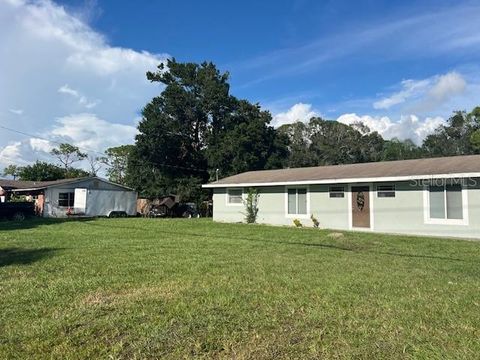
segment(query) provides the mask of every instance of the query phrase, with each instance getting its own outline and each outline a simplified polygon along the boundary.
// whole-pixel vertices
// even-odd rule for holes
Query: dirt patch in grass
[[[97,290],[84,296],[80,300],[80,304],[85,307],[96,307],[121,305],[127,303],[145,301],[156,299],[171,300],[179,296],[183,291],[189,287],[188,284],[176,282],[170,282],[160,285],[144,286],[136,288],[129,288],[116,291],[101,290]]]
[[[330,238],[335,238],[333,239],[343,238],[344,236],[344,234],[339,232],[333,232],[326,235]]]

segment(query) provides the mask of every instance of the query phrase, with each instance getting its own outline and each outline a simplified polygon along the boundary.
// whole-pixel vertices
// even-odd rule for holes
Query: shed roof
[[[10,189],[14,190],[19,189],[41,189],[45,188],[49,186],[62,184],[74,182],[85,179],[87,178],[72,178],[70,179],[63,179],[51,181],[28,181],[16,180],[0,179],[0,187],[6,189]]]
[[[81,177],[79,178],[62,179],[51,181],[28,181],[14,180],[0,179],[0,187],[7,190],[15,190],[19,191],[24,190],[39,190],[54,186],[74,183],[86,180],[92,179],[96,179],[101,181],[110,183],[115,185],[126,189],[133,190],[125,186],[118,184],[112,183],[104,179],[96,177]]]
[[[480,177],[480,155],[469,155],[465,156],[459,156],[393,161],[312,167],[273,170],[251,171],[232,176],[204,185],[205,188],[210,188],[236,186],[260,186],[319,183],[338,183],[380,181],[387,181],[434,178],[439,177]]]

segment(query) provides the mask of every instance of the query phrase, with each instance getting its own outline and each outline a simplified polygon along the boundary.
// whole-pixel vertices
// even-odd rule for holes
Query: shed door
[[[370,228],[370,210],[369,203],[370,205],[369,196],[369,186],[355,186],[351,188],[352,196],[352,226],[355,227],[366,228]]]
[[[77,188],[75,189],[74,200],[74,207],[75,213],[85,213],[86,209],[86,207],[87,189],[83,188]]]

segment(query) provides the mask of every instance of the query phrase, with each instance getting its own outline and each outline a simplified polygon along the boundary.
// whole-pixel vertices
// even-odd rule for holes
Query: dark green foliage
[[[36,161],[34,164],[25,166],[20,168],[19,173],[19,179],[26,181],[51,181],[65,178],[65,170],[60,167],[56,165],[40,161]]]
[[[75,178],[88,177],[93,175],[89,172],[82,169],[76,168],[69,168],[64,178]]]
[[[88,172],[82,169],[72,168],[70,167],[66,173],[63,168],[56,165],[45,162],[39,161],[37,160],[34,164],[25,166],[19,168],[18,177],[19,175],[20,180],[29,181],[50,181],[68,178],[72,178],[85,177],[90,176]]]
[[[13,164],[10,164],[4,168],[3,175],[6,176],[12,176],[14,180],[18,177],[20,169],[22,169],[18,166]]]
[[[247,196],[244,202],[245,208],[245,214],[244,212],[246,223],[247,223],[251,224],[256,222],[257,217],[259,209],[258,206],[258,202],[260,194],[259,194],[257,189],[253,188],[249,188],[247,195]]]
[[[153,82],[159,82],[165,85],[163,92],[146,105],[143,111],[135,146],[128,161],[127,183],[140,191],[142,195],[154,197],[171,193],[184,194],[183,200],[200,200],[200,189],[189,188],[214,179],[217,168],[221,178],[242,171],[279,167],[286,152],[281,140],[277,140],[275,130],[269,126],[271,114],[261,110],[259,106],[251,104],[244,100],[239,100],[229,94],[228,73],[222,73],[211,63],[179,63],[174,60],[169,60],[167,66],[160,65],[158,73],[147,72],[147,78]]]
[[[385,141],[384,144],[382,156],[382,160],[386,161],[395,160],[399,160],[420,158],[424,157],[424,152],[423,154],[422,148],[416,145],[409,139],[402,141],[394,137],[393,139]]]
[[[447,124],[436,129],[435,133],[427,136],[423,144],[423,150],[427,156],[447,156],[456,155],[475,154],[480,153],[479,142],[480,135],[477,134],[480,130],[480,107],[476,107],[469,113],[462,111],[456,111],[448,120]]]
[[[381,136],[375,132],[370,133],[365,127],[353,127],[334,121],[324,120],[320,118],[313,118],[306,124],[298,122],[280,127],[278,131],[288,137],[290,154],[286,165],[289,167],[297,167],[327,165],[343,164],[376,161],[381,161],[384,142]]]

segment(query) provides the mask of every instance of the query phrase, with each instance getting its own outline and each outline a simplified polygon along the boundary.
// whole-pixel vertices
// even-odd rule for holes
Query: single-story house
[[[122,185],[116,184],[98,177],[88,177],[84,178],[65,179],[53,181],[42,181],[38,182],[32,181],[0,180],[0,191],[3,195],[3,201],[6,201],[9,195],[24,195],[36,202],[36,211],[38,215],[45,217],[88,216],[109,216],[112,212],[121,213],[132,216],[136,214],[136,209],[137,193],[132,189]]]
[[[259,193],[257,222],[276,225],[293,225],[293,220],[297,219],[305,226],[313,226],[311,215],[320,221],[320,227],[343,230],[363,230],[390,233],[480,238],[480,155],[461,156],[327,166],[244,172],[202,186],[213,190],[213,220],[225,222],[244,222],[245,205],[244,200],[249,188],[255,188]]]

